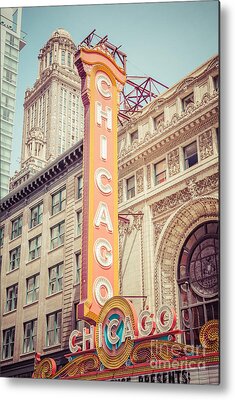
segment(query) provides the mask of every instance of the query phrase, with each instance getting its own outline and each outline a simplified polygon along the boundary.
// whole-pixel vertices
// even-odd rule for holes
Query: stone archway
[[[172,215],[168,219],[159,237],[158,242],[156,247],[155,260],[154,285],[155,289],[155,308],[157,309],[160,305],[165,304],[173,306],[177,312],[179,308],[178,297],[178,290],[176,277],[177,271],[178,261],[182,247],[186,239],[189,235],[196,227],[204,222],[209,221],[218,220],[219,210],[219,204],[218,199],[210,197],[203,197],[203,198],[191,200],[183,205]],[[177,319],[177,325],[179,322]]]

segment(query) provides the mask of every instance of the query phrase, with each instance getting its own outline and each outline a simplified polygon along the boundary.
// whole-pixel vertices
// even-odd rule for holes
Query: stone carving
[[[134,215],[133,223],[132,225],[132,229],[140,230],[142,227],[143,215],[141,212],[138,214]]]
[[[118,183],[118,200],[119,204],[123,202],[123,180],[120,180]]]
[[[192,177],[186,180],[186,185],[190,193],[192,199],[196,198],[197,196],[196,178],[196,177]]]
[[[153,218],[155,218],[160,214],[169,210],[184,203],[189,200],[190,200],[191,196],[190,192],[189,192],[188,188],[186,188],[182,190],[164,198],[153,205]]]
[[[216,173],[203,179],[196,182],[196,178],[194,177],[186,181],[187,187],[153,204],[152,208],[152,212],[153,218],[157,218],[160,214],[168,211],[186,202],[199,196],[207,194],[216,189],[218,189],[219,177],[218,173]]]
[[[160,235],[165,223],[165,219],[163,222],[155,222],[154,225],[154,247],[155,249]]]
[[[139,169],[136,173],[137,189],[137,194],[141,193],[144,189],[144,171],[142,167],[141,169]]]
[[[155,269],[155,274],[154,281],[156,297],[156,309],[161,304],[167,304],[173,306],[176,310],[178,306],[177,284],[175,279],[179,256],[184,242],[186,238],[193,230],[197,226],[201,223],[207,220],[218,220],[219,205],[217,199],[210,197],[204,197],[192,200],[176,211],[176,213],[166,221],[162,232],[161,239],[157,244],[156,250]]]
[[[180,167],[179,152],[179,148],[177,148],[167,154],[168,161],[168,165],[169,175],[170,177],[180,172]]]
[[[201,160],[203,160],[212,155],[213,155],[213,147],[212,132],[210,129],[199,136],[199,148],[200,156]]]
[[[151,164],[147,165],[147,189],[150,189],[151,187],[151,165],[149,165]]]

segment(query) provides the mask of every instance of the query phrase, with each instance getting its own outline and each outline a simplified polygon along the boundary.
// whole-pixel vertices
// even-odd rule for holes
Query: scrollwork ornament
[[[51,358],[44,358],[39,364],[35,366],[35,370],[33,374],[33,378],[42,379],[49,379],[53,377],[55,375],[57,367],[56,364],[55,360]]]

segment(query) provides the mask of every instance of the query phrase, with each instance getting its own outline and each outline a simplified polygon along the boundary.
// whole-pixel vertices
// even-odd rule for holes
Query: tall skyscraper
[[[1,109],[0,132],[1,136],[0,145],[0,156],[1,154],[0,169],[1,176],[0,185],[0,198],[4,197],[9,192],[9,184],[13,130],[17,79],[19,56],[19,52],[25,45],[25,33],[21,31],[21,24],[22,8],[1,8],[0,12],[1,22],[0,28],[1,36]]]
[[[76,47],[69,33],[62,29],[58,29],[52,33],[48,41],[39,53],[38,77],[32,89],[27,89],[25,94],[24,111],[24,120],[21,159],[21,168],[11,180],[10,189],[13,189],[18,186],[30,176],[44,167],[59,155],[72,146],[83,137],[84,123],[84,115],[83,106],[81,98],[81,86],[79,76],[74,65],[74,55],[76,51]]]

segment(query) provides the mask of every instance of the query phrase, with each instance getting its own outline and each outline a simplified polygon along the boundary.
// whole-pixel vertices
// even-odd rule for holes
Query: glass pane
[[[53,330],[54,328],[54,316],[55,318],[54,314],[50,315],[48,317],[48,330]]]
[[[186,158],[187,158],[193,155],[197,152],[197,147],[196,142],[193,142],[193,143],[185,147],[185,154]]]

